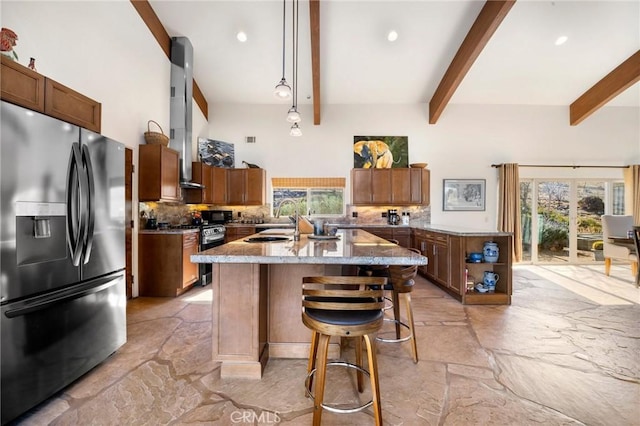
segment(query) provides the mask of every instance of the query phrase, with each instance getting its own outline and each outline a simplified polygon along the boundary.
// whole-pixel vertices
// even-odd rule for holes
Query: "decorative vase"
[[[489,263],[494,263],[498,261],[499,255],[499,248],[497,243],[490,241],[484,242],[483,250],[483,254],[484,262]]]

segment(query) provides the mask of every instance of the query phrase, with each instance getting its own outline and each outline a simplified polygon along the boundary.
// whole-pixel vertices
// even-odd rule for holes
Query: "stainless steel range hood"
[[[192,115],[193,93],[193,48],[188,38],[184,37],[173,37],[171,43],[171,89],[170,112],[170,147],[180,153],[180,161],[181,165],[180,182],[181,187],[200,189],[205,187],[200,184],[191,182],[192,176]]]

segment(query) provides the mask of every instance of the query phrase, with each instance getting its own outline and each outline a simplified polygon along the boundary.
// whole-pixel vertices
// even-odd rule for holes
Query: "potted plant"
[[[603,242],[604,241],[600,240],[599,241],[595,241],[592,245],[592,251],[594,255],[596,261],[602,261],[604,260],[603,251]]]

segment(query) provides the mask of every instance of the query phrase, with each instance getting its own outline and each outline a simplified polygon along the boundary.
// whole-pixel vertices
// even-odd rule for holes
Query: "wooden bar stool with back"
[[[375,424],[382,425],[382,418],[375,341],[375,334],[382,326],[384,317],[383,310],[384,305],[383,288],[387,281],[386,277],[356,276],[320,276],[316,277],[303,277],[302,320],[306,327],[312,330],[312,335],[308,366],[308,373],[305,385],[307,395],[314,400],[313,425],[321,425],[322,409],[338,413],[353,413],[372,406]],[[369,375],[372,397],[370,401],[355,408],[339,408],[334,405],[324,404],[325,382],[327,367],[336,365],[356,370],[358,391],[363,393],[363,375]],[[355,364],[345,361],[327,361],[329,341],[332,336],[343,338],[355,338]],[[364,369],[362,359],[362,344],[363,340],[367,349],[368,363],[368,370]],[[315,389],[311,391],[315,377]]]

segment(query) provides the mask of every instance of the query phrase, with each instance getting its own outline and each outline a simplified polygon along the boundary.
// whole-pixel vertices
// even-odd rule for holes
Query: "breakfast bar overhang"
[[[341,275],[352,265],[427,265],[427,258],[360,229],[347,229],[338,231],[335,238],[318,239],[308,235],[302,235],[299,241],[294,241],[292,230],[270,230],[250,237],[281,236],[286,238],[281,241],[261,242],[246,242],[250,238],[235,241],[192,255],[190,260],[195,263],[212,263],[213,317],[212,332],[213,360],[221,362],[221,377],[249,378],[260,379],[269,357],[280,358],[308,358],[311,332],[301,322],[302,277],[306,276]],[[337,342],[330,347],[330,356],[339,357],[339,346]]]

